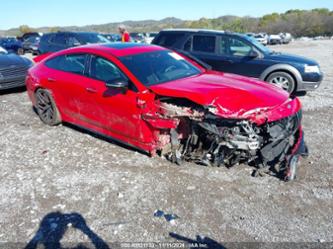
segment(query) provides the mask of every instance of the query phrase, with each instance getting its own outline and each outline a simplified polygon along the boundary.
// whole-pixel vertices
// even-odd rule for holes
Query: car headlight
[[[306,65],[304,69],[305,73],[320,73],[320,69],[318,65],[312,66]]]

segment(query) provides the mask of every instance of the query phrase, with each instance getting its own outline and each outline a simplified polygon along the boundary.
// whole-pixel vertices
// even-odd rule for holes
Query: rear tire
[[[271,74],[270,74],[266,80],[268,82],[277,86],[290,93],[290,94],[294,92],[296,88],[296,83],[293,77],[288,73],[280,71],[279,71]]]
[[[61,123],[61,119],[60,114],[50,92],[44,89],[39,89],[35,92],[36,104],[36,111],[42,122],[46,124],[51,126],[55,126]]]

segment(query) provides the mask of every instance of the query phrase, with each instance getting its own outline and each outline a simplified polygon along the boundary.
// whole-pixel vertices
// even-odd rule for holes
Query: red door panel
[[[140,110],[136,105],[137,94],[130,90],[124,91],[119,89],[107,88],[102,81],[92,79],[88,79],[85,85],[86,89],[85,96],[86,94],[85,101],[79,108],[80,119],[87,123],[105,131],[122,136],[129,139],[136,139],[139,137],[140,129]]]

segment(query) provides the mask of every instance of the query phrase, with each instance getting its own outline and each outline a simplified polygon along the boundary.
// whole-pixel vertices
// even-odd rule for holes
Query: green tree
[[[50,29],[49,27],[49,32],[56,32],[60,31],[60,27],[51,27]]]
[[[20,27],[19,25],[19,30],[21,34],[23,34],[28,33],[32,31],[32,27],[31,29],[28,25],[21,25]]]

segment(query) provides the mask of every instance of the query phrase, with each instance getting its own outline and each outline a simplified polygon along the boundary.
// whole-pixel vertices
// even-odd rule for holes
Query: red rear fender
[[[49,53],[42,54],[34,58],[33,60],[35,63],[39,63],[40,62],[52,54],[54,53],[51,52],[47,52]]]

